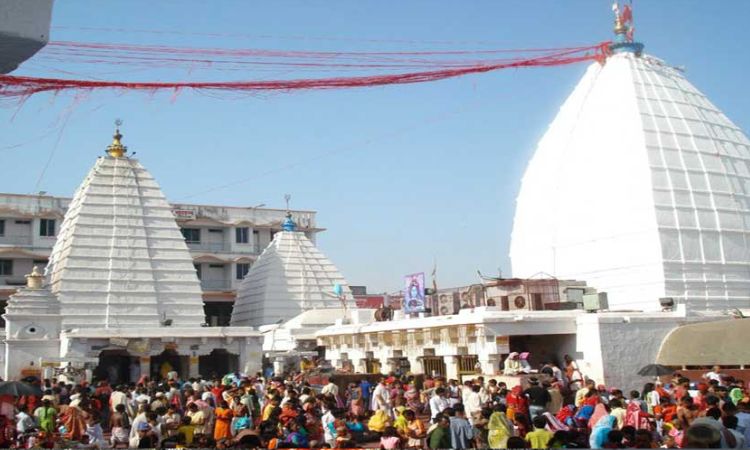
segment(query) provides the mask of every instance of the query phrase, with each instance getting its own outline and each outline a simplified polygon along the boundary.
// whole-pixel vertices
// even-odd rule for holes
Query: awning
[[[715,321],[683,325],[673,330],[664,338],[655,362],[667,366],[677,366],[700,365],[704,366],[719,365],[750,365],[750,318]]]

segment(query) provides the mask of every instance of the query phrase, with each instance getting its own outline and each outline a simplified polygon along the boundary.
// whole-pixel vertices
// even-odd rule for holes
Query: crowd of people
[[[562,370],[550,362],[514,387],[482,376],[461,383],[454,379],[395,374],[384,376],[351,376],[353,383],[330,377],[325,386],[312,386],[301,376],[263,378],[235,373],[220,378],[183,380],[173,371],[166,379],[152,380],[144,377],[136,383],[111,386],[106,382],[71,384],[53,379],[39,381],[44,395],[15,397],[11,414],[0,415],[0,447],[33,448],[371,448],[391,449],[488,448],[748,448],[750,441],[750,398],[744,381],[724,376],[718,367],[694,382],[678,374],[626,393],[615,387],[601,386],[581,375],[574,365],[567,362]]]

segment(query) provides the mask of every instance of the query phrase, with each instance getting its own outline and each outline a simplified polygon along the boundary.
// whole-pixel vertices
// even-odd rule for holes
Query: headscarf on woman
[[[422,407],[422,403],[420,401],[420,395],[419,391],[412,382],[404,394],[407,406],[411,409],[416,412],[421,411]]]
[[[387,415],[385,411],[381,410],[377,410],[370,418],[367,425],[369,430],[373,432],[382,433],[385,429],[390,419]]]
[[[86,420],[85,422],[86,413],[76,407],[69,407],[61,414],[61,419],[66,431],[64,435],[67,439],[74,440],[80,440],[85,433],[86,429]]]
[[[627,407],[624,421],[624,425],[634,427],[636,430],[641,429],[649,429],[650,427],[649,420],[650,416],[642,410],[638,404],[632,401]]]
[[[572,405],[566,405],[560,409],[556,416],[557,420],[569,426],[575,425],[573,419],[575,415],[575,407]]]
[[[592,415],[594,411],[594,407],[589,405],[585,405],[578,409],[574,417],[575,422],[577,427],[588,427],[588,422]]]
[[[393,426],[401,436],[408,436],[408,422],[403,413],[407,409],[403,406],[399,406],[395,408],[396,417],[393,422]]]
[[[590,448],[595,449],[605,448],[603,447],[608,441],[608,434],[613,428],[616,422],[616,418],[607,414],[599,420],[594,427],[591,432],[589,440]]]
[[[507,448],[507,441],[513,434],[514,427],[511,421],[509,420],[504,412],[500,410],[496,410],[490,415],[488,426],[488,443],[490,448],[495,449],[502,449]]]
[[[518,385],[513,387],[506,397],[507,409],[506,415],[510,420],[514,420],[516,414],[522,414],[528,416],[528,402],[526,398],[523,394],[522,386]]]
[[[743,400],[744,396],[744,395],[741,388],[737,387],[736,387],[731,390],[730,391],[728,395],[732,402],[736,405],[737,405]]]
[[[600,403],[595,406],[593,413],[588,421],[588,425],[589,429],[593,429],[598,423],[602,417],[609,415],[606,408],[603,404]]]
[[[561,421],[559,419],[549,412],[545,412],[543,415],[547,421],[547,429],[554,433],[558,431],[567,431],[571,428]]]

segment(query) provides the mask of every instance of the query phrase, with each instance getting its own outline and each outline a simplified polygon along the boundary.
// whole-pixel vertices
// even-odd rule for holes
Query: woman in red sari
[[[522,386],[518,385],[513,387],[506,397],[507,408],[506,415],[510,420],[514,420],[516,414],[521,414],[527,417],[529,412],[528,401],[523,394]]]

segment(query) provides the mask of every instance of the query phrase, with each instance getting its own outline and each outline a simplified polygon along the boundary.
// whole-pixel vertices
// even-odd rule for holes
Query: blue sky
[[[184,92],[175,99],[170,95],[95,93],[77,100],[72,95],[38,95],[20,106],[0,103],[0,192],[30,193],[41,190],[69,197],[109,141],[115,117],[124,119],[125,142],[154,175],[171,201],[247,206],[263,203],[282,208],[284,193],[291,193],[294,208],[318,210],[318,223],[329,230],[319,236],[319,245],[352,284],[367,284],[372,293],[399,289],[403,274],[431,270],[436,259],[440,286],[452,286],[476,282],[476,272],[510,275],[508,249],[516,196],[523,171],[540,137],[586,68],[585,63],[564,67],[510,70],[424,84],[220,99]],[[53,16],[52,40],[265,49],[394,51],[556,47],[591,44],[609,39],[612,21],[610,1],[295,1],[57,0]],[[636,38],[646,44],[646,51],[686,70],[688,78],[744,130],[750,129],[746,24],[750,1],[635,0]],[[16,73],[60,76],[31,60]],[[127,31],[88,31],[81,27],[167,31],[162,34]],[[242,34],[236,38],[202,36],[198,33]],[[249,72],[237,78],[252,79],[271,75]],[[176,71],[174,80],[195,75]],[[149,72],[128,75],[148,80]],[[237,181],[229,189],[214,188]]]

